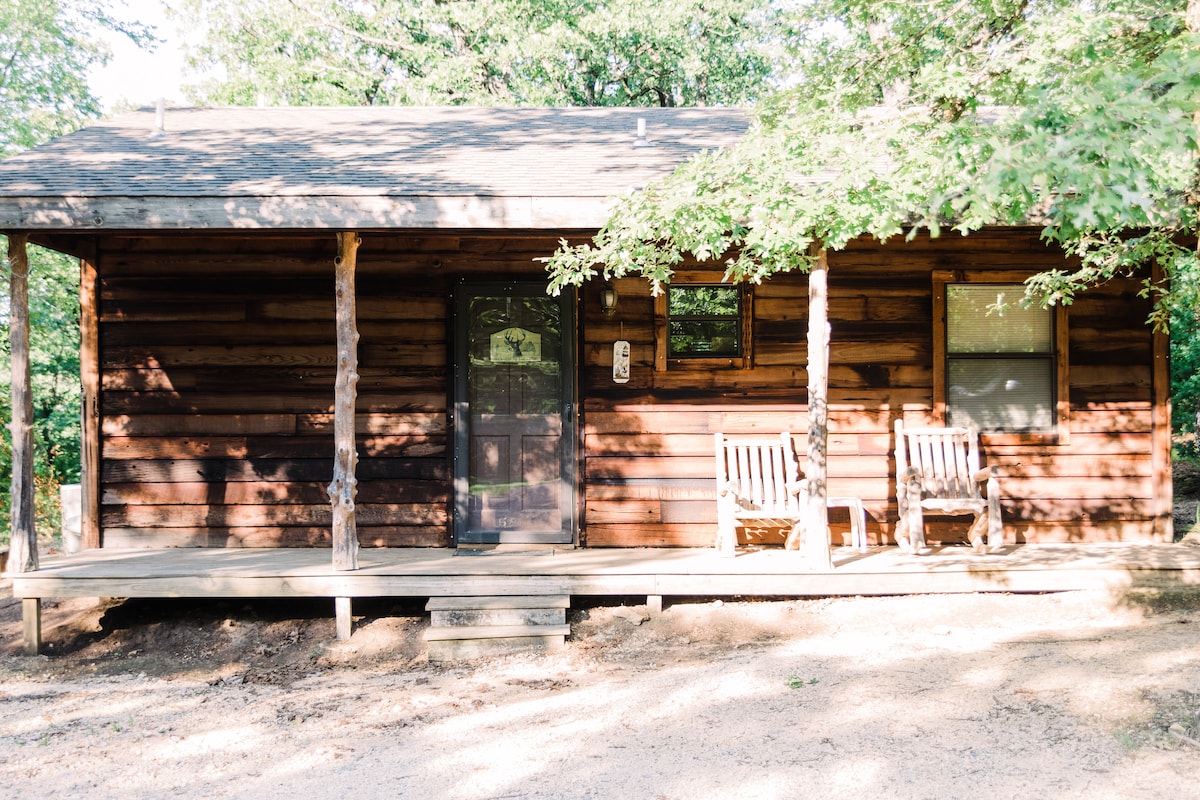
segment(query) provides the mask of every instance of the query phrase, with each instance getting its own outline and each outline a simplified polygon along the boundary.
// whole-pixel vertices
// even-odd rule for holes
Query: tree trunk
[[[35,519],[34,482],[33,420],[29,340],[28,272],[27,235],[15,234],[8,237],[8,257],[10,268],[10,329],[12,418],[11,422],[12,456],[11,499],[12,505],[10,550],[7,570],[18,573],[31,572],[39,568]]]
[[[830,329],[828,320],[827,273],[828,268],[826,249],[820,248],[809,274],[808,377],[808,410],[809,422],[806,476],[807,480],[807,510],[805,528],[805,557],[811,569],[829,571],[833,569],[828,536],[827,486],[828,388]]]
[[[1190,199],[1193,212],[1200,216],[1200,152],[1196,152],[1193,166],[1193,180]],[[1191,34],[1200,34],[1200,0],[1188,0],[1186,11],[1186,25]],[[1198,137],[1200,137],[1200,111],[1195,111],[1193,117],[1194,125]],[[1196,245],[1197,252],[1200,253],[1200,239],[1198,239]],[[1198,412],[1197,419],[1200,426],[1200,412]],[[1198,428],[1198,434],[1200,434],[1200,427]]]
[[[335,262],[337,357],[334,432],[335,456],[333,479],[328,489],[332,507],[332,529],[333,567],[338,570],[358,570],[358,544],[355,515],[356,476],[355,413],[358,372],[357,346],[359,337],[356,324],[355,295],[356,254],[361,241],[355,232],[337,233],[339,252]]]
[[[1196,152],[1193,167],[1193,183],[1190,199],[1195,213],[1200,217],[1200,152]],[[1189,32],[1193,34],[1200,34],[1200,0],[1189,0],[1186,9],[1186,22]],[[1197,130],[1197,135],[1200,136],[1200,111],[1196,111],[1193,116],[1194,126]],[[1200,254],[1200,238],[1196,244],[1196,249]]]

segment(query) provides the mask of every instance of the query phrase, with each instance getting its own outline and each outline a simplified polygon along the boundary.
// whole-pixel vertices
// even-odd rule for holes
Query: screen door
[[[572,543],[574,538],[574,445],[573,317],[568,297],[549,297],[543,282],[500,284],[461,283],[455,296],[455,386],[454,421],[455,534],[457,543]]]

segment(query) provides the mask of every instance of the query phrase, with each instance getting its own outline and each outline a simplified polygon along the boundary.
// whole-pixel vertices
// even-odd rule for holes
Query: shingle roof
[[[71,230],[185,228],[340,228],[451,227],[590,228],[602,224],[609,199],[667,173],[694,152],[733,144],[748,128],[745,111],[724,109],[591,108],[541,109],[372,107],[308,108],[167,109],[163,134],[155,135],[155,111],[143,110],[107,120],[0,162],[0,229]],[[634,147],[638,119],[645,119],[648,147]]]

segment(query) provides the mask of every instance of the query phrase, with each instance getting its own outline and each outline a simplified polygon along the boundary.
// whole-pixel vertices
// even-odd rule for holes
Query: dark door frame
[[[507,294],[517,297],[547,297],[545,280],[527,280],[493,281],[462,278],[454,284],[451,305],[450,365],[452,372],[450,415],[449,421],[453,439],[451,474],[452,545],[507,543],[503,531],[469,532],[467,528],[469,519],[470,416],[468,382],[468,304],[471,297]],[[540,542],[569,545],[578,544],[578,457],[575,293],[567,289],[557,297],[562,328],[560,406],[562,418],[560,457],[560,486],[561,530],[556,534],[517,535],[513,542],[530,543]]]

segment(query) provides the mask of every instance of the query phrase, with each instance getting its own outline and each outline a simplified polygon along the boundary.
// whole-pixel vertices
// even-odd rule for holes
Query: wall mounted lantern
[[[618,299],[618,294],[614,286],[610,283],[606,283],[602,289],[600,294],[601,306],[604,314],[610,316],[614,314]]]

